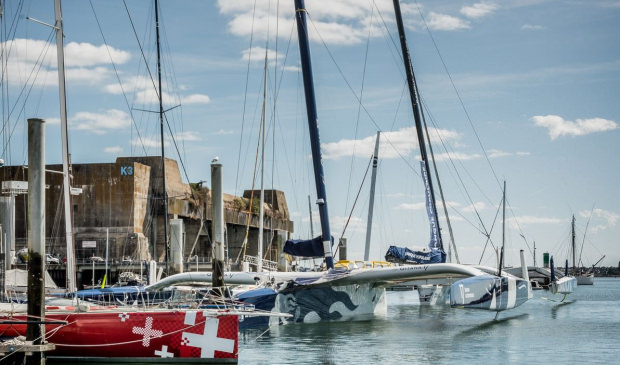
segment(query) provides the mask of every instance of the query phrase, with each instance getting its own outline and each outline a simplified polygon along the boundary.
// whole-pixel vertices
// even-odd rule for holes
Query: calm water
[[[369,321],[317,324],[299,324],[273,327],[267,331],[247,330],[240,333],[239,364],[402,364],[431,363],[435,364],[512,363],[539,363],[543,362],[603,364],[620,363],[620,278],[595,278],[595,286],[581,286],[561,304],[562,296],[553,296],[547,291],[534,291],[534,298],[518,308],[500,313],[497,322],[492,312],[456,309],[440,306],[419,306],[416,292],[388,292],[388,312],[386,317]]]

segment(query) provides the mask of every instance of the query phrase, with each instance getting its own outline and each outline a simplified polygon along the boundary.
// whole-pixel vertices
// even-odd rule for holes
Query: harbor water
[[[496,320],[494,312],[475,310],[453,309],[448,306],[420,306],[415,291],[395,291],[387,293],[388,311],[386,316],[366,321],[287,325],[258,330],[254,329],[241,331],[239,339],[239,364],[454,364],[499,363],[504,364],[568,363],[607,364],[620,363],[620,278],[596,278],[594,286],[580,286],[562,302],[563,295],[553,295],[545,290],[534,291],[534,298],[517,308],[500,313]]]

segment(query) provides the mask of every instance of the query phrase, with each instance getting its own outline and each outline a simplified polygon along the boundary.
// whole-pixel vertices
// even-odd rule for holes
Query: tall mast
[[[74,250],[73,232],[72,228],[73,224],[71,208],[70,181],[70,166],[68,144],[68,128],[66,102],[65,80],[64,59],[63,28],[61,2],[60,0],[54,0],[55,16],[55,24],[57,55],[58,70],[61,128],[62,148],[63,170],[63,191],[64,213],[66,244],[66,263],[67,289],[71,294],[77,290],[76,281]]]
[[[308,196],[308,202],[309,212],[310,230],[310,237],[313,238],[314,236],[313,222],[312,215],[312,211],[311,198],[309,194]]]
[[[501,271],[502,273],[502,268],[504,257],[505,235],[505,218],[506,198],[505,200],[506,194],[506,183],[504,180],[503,189],[503,195],[502,206],[503,210],[502,225],[502,245],[500,253],[498,273],[498,276],[502,276]]]
[[[371,180],[370,195],[368,215],[367,224],[366,239],[364,257],[365,261],[369,260],[370,242],[371,237],[372,225],[374,202],[375,190],[376,176],[378,161],[378,154],[380,137],[380,133],[378,130],[376,138],[376,141],[373,158],[373,162]]]
[[[164,238],[165,260],[166,272],[168,272],[169,268],[168,226],[167,192],[166,185],[165,154],[164,147],[164,114],[162,98],[161,66],[161,57],[160,42],[158,8],[158,0],[154,0],[155,8],[156,37],[157,51],[157,61],[158,83],[158,94],[159,108],[160,130],[161,152],[161,170],[162,178],[163,200],[163,207],[164,215],[163,219],[164,223]]]
[[[264,233],[264,174],[265,152],[265,130],[266,108],[266,102],[267,92],[266,94],[267,85],[268,67],[267,63],[268,59],[268,52],[266,48],[265,53],[264,71],[263,90],[263,100],[260,132],[261,130],[261,170],[260,193],[259,222],[259,229],[257,253],[257,272],[262,272],[263,266],[263,255]]]
[[[422,123],[419,105],[419,99],[416,90],[412,63],[406,39],[399,0],[393,0],[402,53],[406,74],[415,123],[421,158],[427,173],[428,183],[430,187],[430,195],[431,205],[437,230],[439,247],[443,250],[443,247],[436,209],[432,180],[429,172],[430,170],[427,158],[426,147],[422,127]]]
[[[575,230],[575,217],[573,214],[572,219],[571,231],[572,237],[572,251],[573,269],[573,274],[575,274]]]
[[[314,89],[306,20],[306,12],[305,5],[303,0],[295,0],[298,35],[306,104],[312,155],[317,195],[317,204],[318,206],[322,232],[321,237],[327,269],[333,269],[333,257],[331,243],[331,237],[323,167],[321,160],[320,142],[318,126],[318,119]]]

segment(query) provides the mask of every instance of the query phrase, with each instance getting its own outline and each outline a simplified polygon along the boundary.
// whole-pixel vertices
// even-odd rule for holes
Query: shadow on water
[[[385,319],[375,318],[371,320],[307,323],[299,323],[283,325],[277,325],[261,330],[256,329],[240,331],[240,364],[248,362],[259,364],[286,364],[313,363],[329,365],[335,365],[341,363],[341,359],[333,356],[343,349],[350,349],[356,346],[365,349],[380,346],[387,332],[389,336],[389,324]],[[267,347],[283,349],[279,351],[272,350],[272,357],[265,357],[253,350]],[[251,360],[247,354],[252,351]]]
[[[569,301],[559,302],[559,303],[552,306],[551,311],[551,317],[554,319],[556,319],[558,310],[568,305],[577,302],[574,300]]]
[[[495,326],[504,325],[513,320],[526,319],[529,317],[529,313],[523,313],[517,315],[495,319],[480,324],[474,327],[465,330],[458,333],[456,337],[471,335],[490,328]]]
[[[257,342],[266,342],[279,341],[284,338],[291,342],[295,342],[299,344],[304,344],[308,342],[322,342],[326,343],[341,338],[351,338],[382,330],[386,323],[383,318],[372,318],[367,320],[308,323],[299,323],[283,325],[274,325],[266,327],[247,329],[240,331],[240,343]]]

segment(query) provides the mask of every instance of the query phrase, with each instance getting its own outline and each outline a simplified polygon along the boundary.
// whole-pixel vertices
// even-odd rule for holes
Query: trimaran
[[[318,272],[224,272],[224,281],[229,284],[261,284],[259,288],[249,290],[235,297],[245,302],[252,303],[258,308],[293,315],[285,319],[273,317],[277,320],[289,322],[313,322],[335,320],[356,320],[379,314],[385,313],[387,308],[385,288],[399,283],[415,281],[420,284],[433,284],[460,283],[467,298],[467,303],[461,302],[454,306],[480,308],[479,303],[489,303],[483,309],[498,311],[514,308],[528,299],[531,294],[529,280],[491,275],[471,266],[448,263],[441,263],[422,265],[409,265],[364,269],[334,267],[334,261],[332,252],[333,240],[330,230],[327,200],[321,156],[318,123],[306,22],[306,10],[303,0],[295,0],[295,9],[306,104],[318,205],[321,225],[321,235],[311,240],[303,241],[287,241],[285,251],[296,256],[324,257],[327,271]],[[190,272],[173,275],[147,287],[149,291],[159,290],[173,285],[195,283],[212,283],[212,274],[208,272]],[[479,278],[475,285],[470,285],[468,281],[456,281],[472,277]],[[502,300],[503,305],[491,305],[504,297],[511,300]]]

